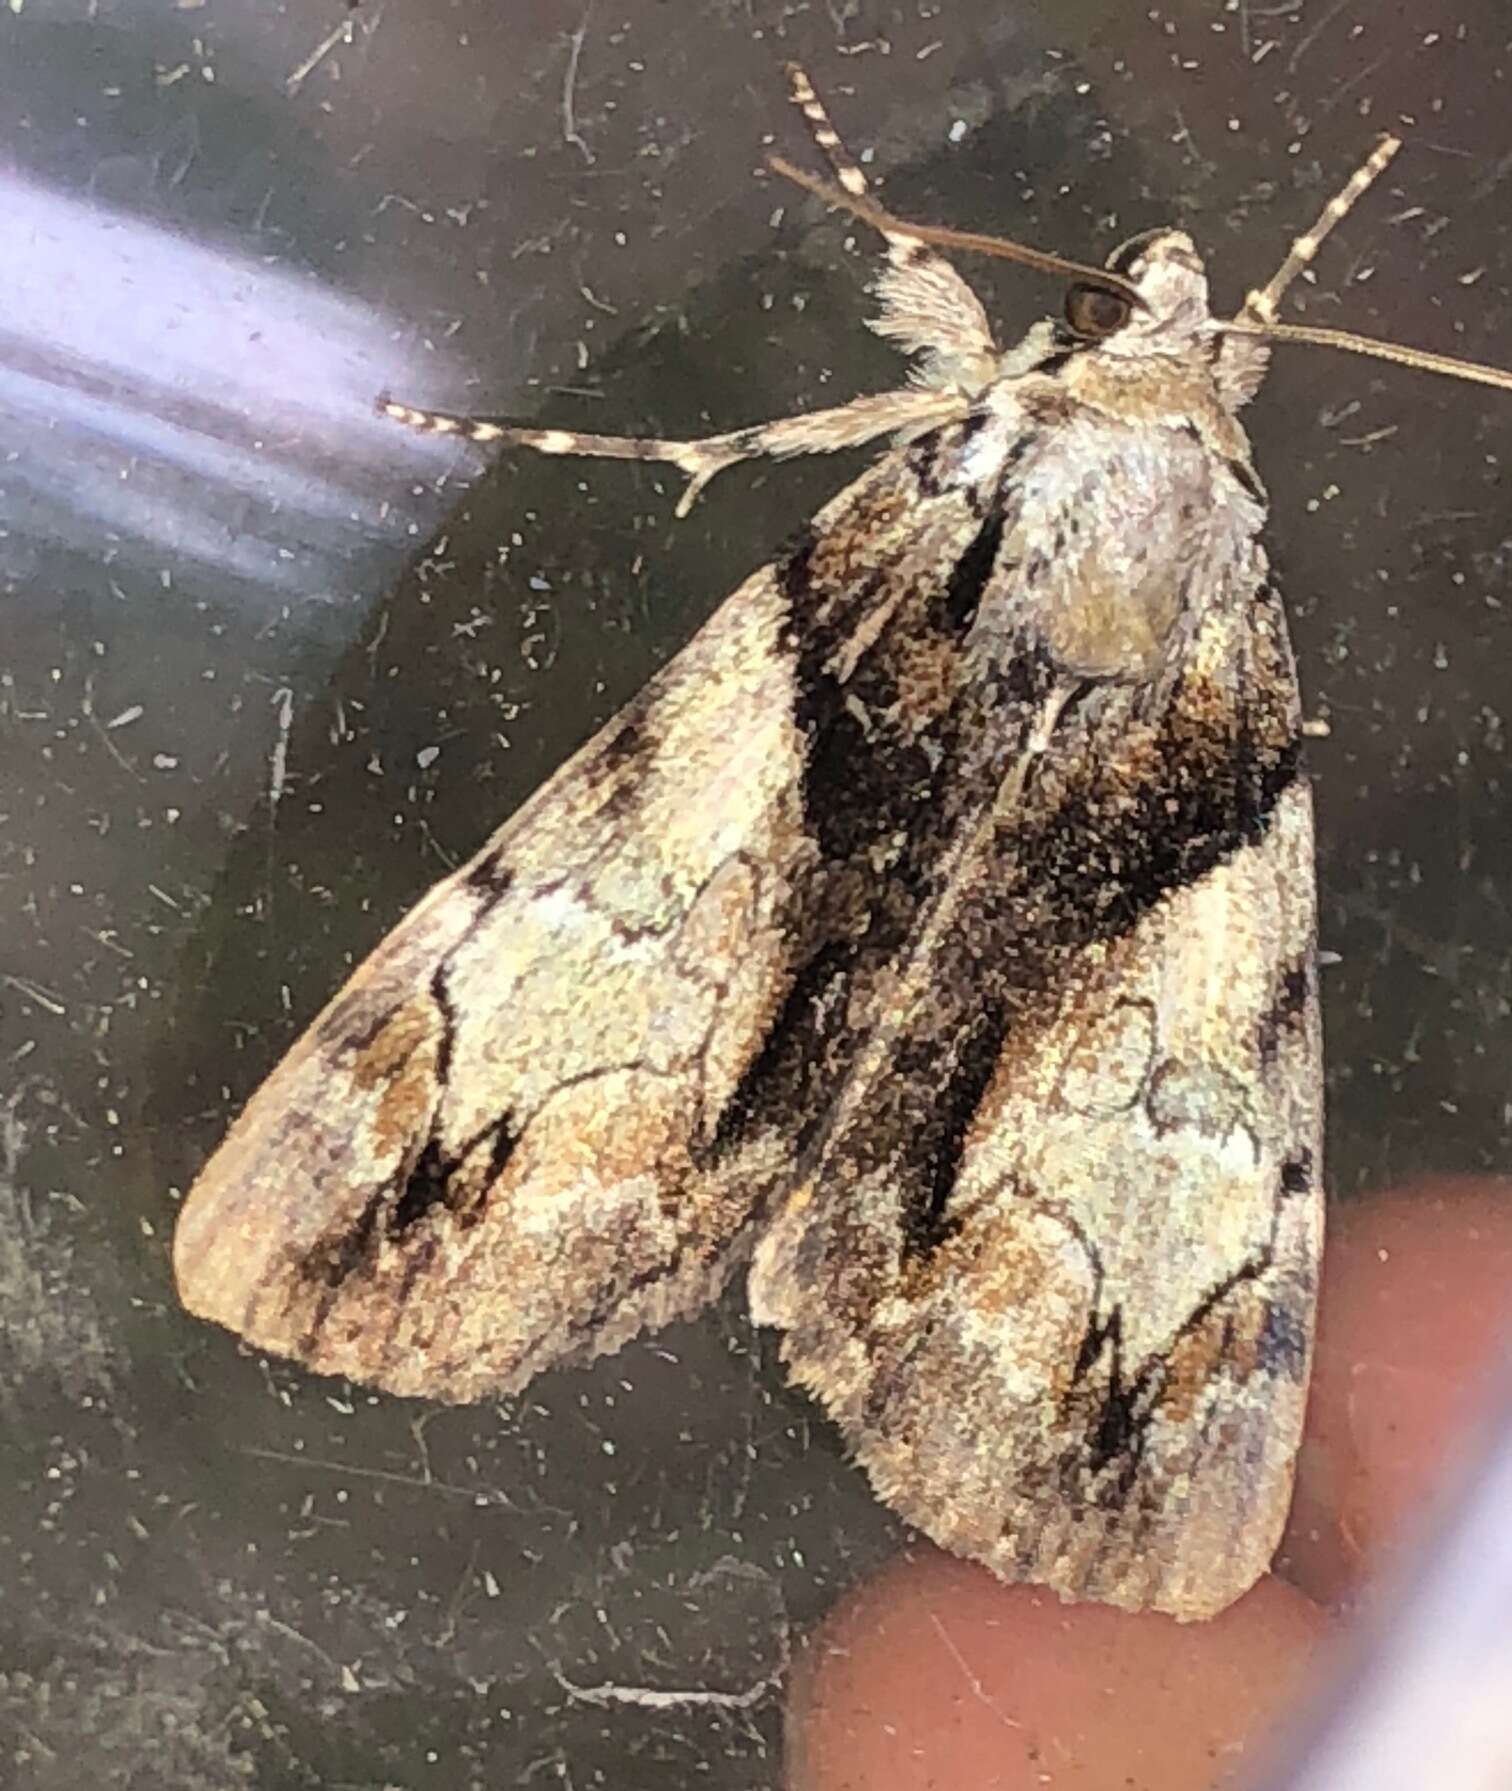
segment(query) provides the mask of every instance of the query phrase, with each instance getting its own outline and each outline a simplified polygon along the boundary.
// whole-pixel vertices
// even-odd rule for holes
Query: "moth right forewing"
[[[805,967],[824,957],[826,1012],[842,1011],[857,956],[850,942],[887,885],[873,874],[876,852],[912,852],[924,876],[933,817],[949,813],[963,688],[973,543],[988,535],[999,467],[977,447],[974,476],[940,481],[937,466],[965,442],[958,427],[892,453],[830,504],[784,559],[754,575],[644,691],[379,946],[257,1093],[193,1188],[179,1222],[174,1260],[184,1303],[273,1351],[397,1391],[460,1399],[517,1386],[549,1363],[598,1353],[707,1299],[833,1080],[833,1064],[802,1069],[804,1112],[790,1099],[782,1041],[808,999]],[[907,927],[905,890],[892,892],[891,924]],[[875,801],[858,788],[858,765],[877,773]]]
[[[1305,1384],[1321,1205],[1310,805],[1297,765],[1298,700],[1283,613],[1254,540],[1259,509],[1217,448],[1179,432],[1133,465],[1118,427],[1087,417],[1056,430],[1019,497],[1017,530],[1065,549],[1039,560],[1011,527],[983,614],[1031,629],[1004,681],[1045,687],[1039,718],[1003,765],[999,806],[964,837],[947,895],[926,917],[799,1183],[761,1235],[750,1281],[755,1316],[785,1329],[784,1358],[839,1422],[883,1497],[946,1546],[1071,1595],[1198,1615],[1225,1605],[1263,1569],[1285,1506]],[[1075,495],[1094,474],[1113,513],[1152,519],[1136,562],[1113,540],[1075,536]]]
[[[1281,791],[1261,837],[1175,891],[1090,975],[1045,1039],[1037,1063],[1017,1063],[995,1103],[984,1105],[980,1134],[961,1186],[962,1213],[999,1201],[1005,1263],[1030,1257],[1062,1266],[1039,1279],[1017,1319],[1051,1360],[1042,1399],[1015,1439],[1025,1473],[996,1504],[1001,1529],[987,1556],[1000,1572],[1043,1580],[1066,1594],[1200,1618],[1226,1607],[1266,1569],[1281,1537],[1304,1416],[1323,1226],[1321,1044],[1317,1005],[1310,790],[1300,779]]]
[[[882,1497],[937,1541],[1012,1578],[1048,1584],[1067,1596],[1199,1617],[1225,1607],[1267,1567],[1285,1517],[1304,1408],[1322,1223],[1320,1057],[1313,962],[1310,800],[1303,783],[1281,791],[1263,839],[1214,866],[1117,936],[1066,962],[1039,1015],[1004,994],[1005,978],[1035,974],[988,924],[967,929],[980,956],[976,1000],[943,1042],[922,1020],[924,976],[897,998],[922,1021],[901,1020],[873,1101],[844,1126],[758,1245],[751,1292],[758,1318],[787,1328],[784,1358],[839,1422]],[[932,988],[955,984],[965,948],[932,961]],[[985,886],[1012,873],[983,859],[969,879]]]

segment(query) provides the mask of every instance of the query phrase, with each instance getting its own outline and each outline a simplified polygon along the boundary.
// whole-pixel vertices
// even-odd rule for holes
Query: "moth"
[[[1305,1404],[1323,1222],[1321,1073],[1311,805],[1287,620],[1259,538],[1267,502],[1240,419],[1278,339],[1345,347],[1512,387],[1509,374],[1274,319],[1280,296],[1398,146],[1387,138],[1234,319],[1215,318],[1193,240],[1174,228],[1135,237],[1097,269],[1013,244],[901,222],[878,206],[801,70],[792,87],[835,180],[779,169],[877,228],[887,250],[874,329],[916,360],[902,390],[699,441],[639,441],[382,407],[399,422],[504,446],[671,463],[690,479],[682,504],[728,464],[889,440],[881,457],[735,593],[648,686],[380,944],[265,1082],[200,1175],[177,1222],[174,1263],[183,1303],[262,1348],[400,1394],[460,1402],[510,1391],[700,1308],[742,1267],[755,1320],[781,1329],[788,1372],[826,1408],[886,1503],[945,1547],[1068,1597],[1205,1618],[1240,1596],[1269,1565],[1286,1512]],[[1001,350],[981,303],[943,253],[952,247],[1006,255],[1070,280],[1064,313]]]

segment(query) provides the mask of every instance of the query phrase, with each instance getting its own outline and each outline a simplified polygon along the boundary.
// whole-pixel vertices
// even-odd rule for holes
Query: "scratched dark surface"
[[[442,1411],[380,1399],[245,1355],[177,1310],[166,1263],[176,1199],[233,1111],[365,948],[658,665],[851,466],[731,473],[677,526],[670,482],[627,466],[469,457],[378,422],[373,395],[602,429],[691,434],[834,401],[894,377],[892,356],[862,330],[864,262],[843,227],[757,173],[767,144],[809,157],[779,66],[802,58],[856,148],[875,147],[894,208],[1094,255],[1157,221],[1194,229],[1222,298],[1237,304],[1381,127],[1412,118],[1411,145],[1327,253],[1304,315],[1490,360],[1512,358],[1512,34],[1503,0],[1386,9],[1298,0],[1293,7],[1025,5],[522,5],[84,6],[0,14],[0,627],[0,1756],[22,1789],[100,1785],[773,1787],[781,1782],[781,1667],[818,1616],[905,1540],[742,1315],[739,1299],[585,1371],[549,1375],[509,1407]],[[1512,398],[1301,349],[1280,356],[1251,418],[1310,708],[1333,726],[1310,750],[1319,794],[1333,1191],[1352,1199],[1427,1173],[1508,1169],[1508,686]],[[1030,275],[972,268],[1009,338],[1060,296]],[[677,1709],[605,1699],[608,1686],[718,1694]]]

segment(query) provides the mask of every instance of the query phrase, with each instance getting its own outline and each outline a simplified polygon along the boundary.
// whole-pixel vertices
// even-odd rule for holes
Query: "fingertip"
[[[1512,1313],[1512,1183],[1492,1179],[1434,1177],[1332,1213],[1320,1303],[1316,1360],[1292,1514],[1279,1556],[1283,1572],[1317,1601],[1333,1607],[1347,1602],[1390,1563],[1412,1533],[1412,1516],[1451,1481],[1474,1428]]]
[[[1293,1700],[1318,1649],[1333,1633],[1328,1616],[1292,1586],[1268,1577],[1229,1610],[1207,1623],[1181,1624],[1156,1613],[1131,1614],[1096,1605],[1067,1605],[1039,1588],[1003,1585],[980,1568],[922,1547],[857,1590],[821,1627],[796,1675],[790,1715],[794,1791],[918,1791],[949,1784],[1042,1791],[1046,1783],[1085,1789],[1152,1783],[1167,1791],[1207,1791],[1236,1773]]]

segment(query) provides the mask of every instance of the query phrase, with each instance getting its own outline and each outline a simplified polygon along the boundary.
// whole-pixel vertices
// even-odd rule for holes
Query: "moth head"
[[[1269,344],[1281,341],[1330,347],[1512,391],[1512,371],[1380,341],[1351,331],[1279,322],[1276,309],[1289,286],[1312,261],[1325,238],[1401,147],[1400,139],[1387,135],[1318,217],[1311,230],[1295,240],[1283,264],[1264,289],[1251,293],[1235,318],[1217,319],[1211,316],[1205,268],[1190,237],[1183,230],[1160,229],[1129,239],[1097,270],[1045,250],[972,232],[899,220],[865,195],[801,172],[779,157],[769,157],[770,166],[830,205],[867,221],[890,240],[993,255],[1074,280],[1066,300],[1065,323],[1076,341],[1096,344],[1115,356],[1201,352],[1224,402],[1233,409],[1252,396],[1265,372]]]
[[[1205,269],[1190,237],[1179,230],[1159,229],[1132,238],[1109,255],[1106,266],[1113,280],[1080,279],[1067,290],[1065,320],[1073,334],[1084,342],[1105,342],[1116,352],[1173,351],[1202,334],[1211,321]]]

